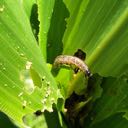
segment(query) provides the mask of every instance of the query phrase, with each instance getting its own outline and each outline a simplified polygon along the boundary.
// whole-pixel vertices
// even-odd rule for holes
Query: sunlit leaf
[[[50,22],[53,10],[55,0],[37,0],[38,8],[38,12],[39,18],[38,18],[40,22],[39,29],[40,27],[39,34],[39,45],[43,54],[46,60],[47,54],[46,50],[47,48],[47,36],[50,25]]]
[[[33,35],[30,25],[28,17],[25,12],[23,8],[23,5],[18,0],[14,1],[6,0],[7,1],[3,0],[0,3],[0,110],[4,112],[10,117],[17,121],[18,123],[22,124],[22,117],[27,113],[33,112],[39,109],[43,111],[46,109],[50,111],[52,111],[52,104],[57,102],[57,98],[60,96],[59,91],[57,88],[56,83],[48,69],[44,59]],[[30,75],[30,68],[32,68],[38,74],[41,79],[43,79],[41,88],[35,87],[37,88],[30,88],[30,90],[31,94],[26,91],[26,86],[28,86],[33,87],[33,83],[32,79]]]
[[[63,39],[64,49],[63,53],[65,54],[69,54],[73,55],[77,50],[79,48],[83,50],[83,51],[87,53],[87,57],[86,61],[93,73],[98,73],[103,76],[116,76],[116,77],[123,73],[127,69],[128,61],[127,57],[128,45],[127,41],[128,39],[128,0],[122,0],[124,1],[117,0],[113,1],[109,0],[96,0],[95,2],[91,0],[85,0],[81,1],[77,0],[75,2],[66,0],[64,0],[65,3],[70,13],[70,17],[67,20],[67,28]]]

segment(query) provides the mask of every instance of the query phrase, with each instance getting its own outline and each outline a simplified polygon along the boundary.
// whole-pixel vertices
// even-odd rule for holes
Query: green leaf
[[[55,2],[52,16],[51,21],[50,27],[48,33],[47,49],[47,59],[49,63],[53,63],[56,56],[62,54],[63,48],[63,44],[62,40],[66,27],[66,22],[65,20],[68,16],[69,18],[69,12],[66,7],[66,6],[63,1],[64,0],[55,0]]]
[[[40,115],[36,115],[34,114],[28,115],[24,117],[24,121],[27,125],[28,126],[32,128],[34,127],[35,128],[43,128],[41,127],[46,128],[62,128],[60,123],[59,120],[58,112],[55,108],[54,110],[55,111],[51,113],[47,111],[46,111]]]
[[[87,93],[91,96],[93,97],[93,102],[102,96],[103,89],[102,89],[101,85],[103,78],[97,74],[93,74],[92,77],[90,77],[88,81],[88,85],[86,86],[88,86],[87,90],[88,88],[87,92],[88,91]]]
[[[75,2],[67,0],[64,0],[65,3],[70,13],[70,16],[68,20],[67,18],[67,28],[63,38],[63,43],[64,47],[63,54],[69,54],[73,55],[77,50],[78,48],[83,50],[83,51],[87,53],[87,57],[86,62],[89,66],[92,72],[94,73],[98,73],[102,76],[115,76],[117,77],[124,73],[128,66],[128,61],[127,57],[128,53],[128,42],[127,44],[128,38],[128,0],[122,0],[124,1],[117,0],[113,1],[109,0],[96,0],[95,2],[92,0],[82,0],[84,1],[76,0]]]
[[[46,60],[47,56],[47,51],[46,53],[47,47],[47,36],[50,25],[50,22],[53,10],[55,0],[37,0],[38,8],[38,13],[39,17],[38,18],[40,22],[39,29],[40,27],[39,34],[39,45],[43,54]]]
[[[126,119],[122,118],[122,114],[123,116],[122,112],[121,114],[117,114],[112,116],[109,118],[108,118],[101,122],[96,124],[97,125],[94,125],[88,128],[109,128],[107,127],[112,128],[127,128],[128,126],[128,121]]]
[[[4,112],[10,117],[15,120],[22,125],[22,118],[26,113],[30,113],[35,111],[40,108],[43,112],[46,109],[50,111],[52,111],[52,104],[57,102],[58,97],[61,97],[57,86],[55,81],[46,65],[44,57],[43,57],[35,39],[32,32],[28,18],[22,4],[18,0],[14,1],[6,0],[7,1],[4,0],[0,1],[0,110]],[[32,79],[30,75],[30,70],[31,68],[38,74],[41,79],[43,78],[44,80],[42,83],[42,87],[40,88],[37,87],[33,88],[34,87]],[[31,94],[26,91],[25,88],[29,85],[32,89]]]
[[[109,77],[111,78],[104,78],[104,79],[101,86],[102,86],[104,91],[103,90],[102,97],[98,100],[97,101],[93,106],[92,115],[91,119],[92,117],[93,119],[92,124],[94,124],[98,122],[100,122],[105,119],[119,112],[124,112],[128,111],[128,107],[125,106],[128,106],[128,103],[126,102],[128,98],[128,93],[127,95],[128,89],[128,84],[126,80],[121,78],[119,79],[113,78]]]
[[[29,115],[26,115],[24,118],[24,123],[29,127],[34,128],[32,127],[36,128],[40,128],[43,127],[44,128],[48,128],[46,120],[44,115],[37,116],[33,114]]]
[[[28,17],[29,18],[30,18],[32,9],[33,9],[33,5],[34,7],[36,3],[36,0],[25,0],[20,3],[23,4],[24,9]]]

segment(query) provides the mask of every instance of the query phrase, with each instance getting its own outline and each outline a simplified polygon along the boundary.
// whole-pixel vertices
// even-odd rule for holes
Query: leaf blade
[[[1,1],[0,3],[0,7],[4,7],[3,8],[2,12],[0,12],[0,32],[1,30],[0,37],[0,96],[0,110],[6,113],[10,117],[17,121],[19,124],[23,126],[22,117],[27,113],[36,111],[38,109],[44,110],[46,109],[50,111],[52,111],[52,104],[57,102],[58,97],[60,97],[59,91],[56,83],[54,79],[46,65],[44,57],[43,57],[32,32],[28,18],[22,4],[18,1],[13,1],[7,0],[5,1]],[[29,94],[25,89],[25,82],[21,77],[22,76],[26,78],[26,80],[29,80],[29,84],[30,86],[32,81],[31,77],[27,79],[25,75],[21,73],[25,71],[29,73],[30,68],[34,69],[38,74],[40,78],[44,78],[45,75],[45,79],[42,84],[42,88],[35,88],[33,93]],[[46,95],[48,96],[47,101],[43,106],[42,100],[44,100]],[[46,89],[47,85],[51,86],[47,88]],[[58,89],[58,94],[57,92]]]
[[[128,63],[126,58],[127,54],[128,46],[126,42],[127,42],[128,38],[127,39],[128,27],[128,16],[127,11],[128,9],[127,0],[123,1],[97,1],[93,3],[92,1],[88,1],[88,3],[81,2],[77,1],[76,3],[72,4],[72,2],[69,2],[65,0],[65,3],[70,12],[70,17],[67,21],[67,29],[64,36],[63,40],[64,44],[64,49],[63,54],[72,54],[77,51],[78,47],[87,53],[87,57],[86,61],[93,73],[98,73],[103,76],[114,76],[114,77],[118,76],[122,74],[126,68],[127,63]],[[116,68],[115,67],[116,63],[121,63]],[[83,6],[85,7],[81,12],[79,11]],[[78,22],[78,24],[74,23]],[[118,44],[118,46],[115,45]],[[109,60],[114,60],[112,61]]]

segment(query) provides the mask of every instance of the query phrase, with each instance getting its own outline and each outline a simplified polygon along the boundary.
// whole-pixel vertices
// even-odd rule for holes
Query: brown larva
[[[85,61],[83,61],[77,57],[68,55],[60,55],[56,57],[54,62],[54,66],[56,67],[63,64],[70,65],[74,65],[87,75],[88,77],[92,75],[91,74],[88,68],[88,66],[83,62]]]

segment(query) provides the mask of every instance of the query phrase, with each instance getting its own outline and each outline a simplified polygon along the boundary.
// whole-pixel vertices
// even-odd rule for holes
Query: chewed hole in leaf
[[[26,91],[31,94],[34,90],[34,84],[30,74],[30,68],[32,64],[32,63],[27,61],[26,65],[26,69],[25,69],[20,72],[20,80],[24,83],[24,87],[25,91]]]
[[[79,49],[74,53],[74,57],[75,56],[81,59],[81,60],[85,60],[86,58],[86,53],[80,49]]]
[[[43,84],[45,84],[49,85],[50,83],[50,82],[45,80],[46,76],[42,76],[44,77],[42,79],[39,75],[34,69],[32,65],[32,62],[30,61],[26,61],[25,68],[24,69],[20,71],[20,79],[24,84],[24,90],[30,94],[32,94],[33,93],[36,86],[40,88],[41,88]]]
[[[6,69],[5,64],[2,62],[0,62],[0,71],[5,71]]]
[[[23,92],[20,92],[18,95],[18,97],[21,97],[23,94]]]
[[[6,6],[2,5],[0,7],[0,13],[4,11],[5,7]]]

